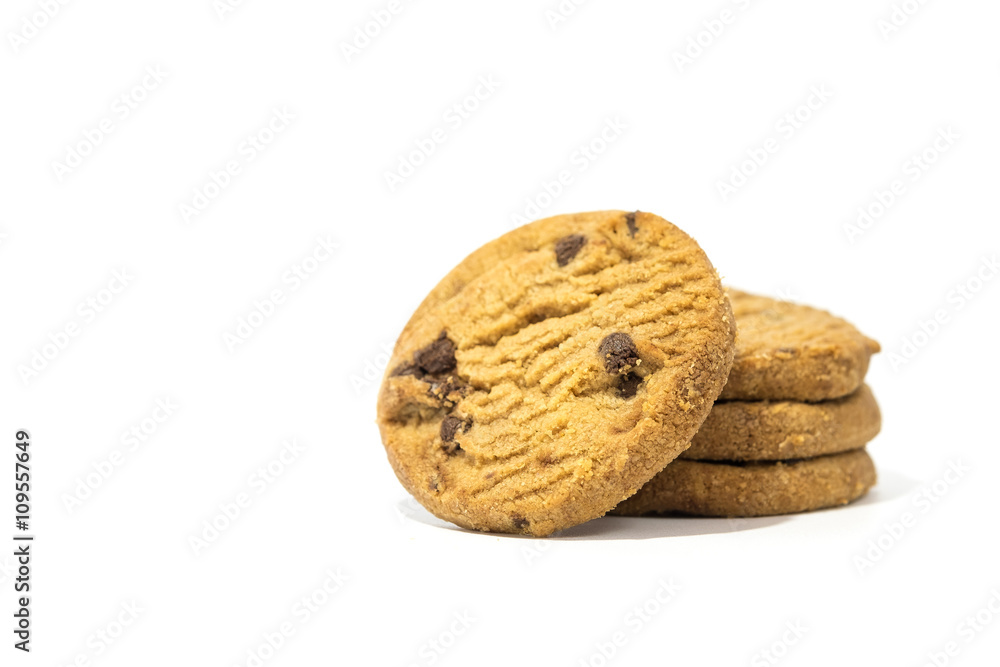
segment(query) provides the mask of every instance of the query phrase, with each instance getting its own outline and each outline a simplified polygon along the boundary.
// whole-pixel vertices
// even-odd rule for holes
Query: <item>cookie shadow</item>
[[[798,518],[829,512],[841,512],[895,501],[914,492],[920,486],[918,481],[893,471],[880,471],[878,483],[866,496],[846,506],[795,514],[761,517],[735,518],[713,518],[673,515],[636,517],[606,516],[556,533],[547,540],[560,541],[634,540],[724,534],[763,529]],[[433,516],[411,498],[399,500],[396,508],[400,517],[427,526],[466,534],[511,539],[538,539],[531,536],[481,532],[464,529]]]
[[[920,485],[918,481],[892,471],[881,471],[876,485],[863,497],[847,505],[805,512],[765,517],[731,518],[712,518],[674,515],[664,516],[630,517],[607,516],[557,533],[549,538],[556,540],[585,540],[646,539],[721,534],[766,528],[783,522],[830,512],[845,512],[858,508],[892,502],[913,493]]]
[[[546,539],[557,541],[625,540],[650,539],[731,533],[764,528],[789,520],[788,516],[744,518],[712,518],[681,516],[665,516],[631,517],[607,516],[556,533]],[[498,538],[534,540],[539,539],[528,535],[515,535],[474,531],[456,526],[434,516],[410,498],[397,502],[397,512],[402,519],[427,526],[466,534]]]
[[[555,540],[577,541],[610,540],[633,540],[671,538],[730,533],[766,528],[788,520],[787,516],[739,518],[722,518],[675,515],[652,515],[639,517],[606,516],[559,532],[548,538]]]

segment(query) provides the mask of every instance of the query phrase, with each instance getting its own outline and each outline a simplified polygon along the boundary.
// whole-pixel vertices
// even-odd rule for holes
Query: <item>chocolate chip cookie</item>
[[[734,460],[739,461],[778,460],[806,458],[852,450],[862,447],[877,435],[881,427],[881,414],[874,396],[866,384],[848,397],[815,403],[788,401],[739,401],[717,402],[694,438],[691,447],[682,453],[681,458],[696,460]]]
[[[676,513],[703,516],[764,516],[808,511],[845,504],[863,496],[876,483],[876,473],[872,460],[863,448],[852,451],[796,461],[749,463],[730,463],[678,460],[670,464],[639,491],[616,508],[614,514],[630,516],[664,513]]]
[[[720,400],[779,400],[818,401],[837,398],[850,394],[860,387],[867,371],[871,355],[881,350],[878,343],[862,334],[851,324],[822,310],[730,289],[729,294],[738,325],[737,349],[729,380],[721,395]]]
[[[377,420],[390,463],[404,487],[433,514],[467,528],[542,536],[601,516],[638,489],[685,449],[726,382],[734,350],[735,321],[715,269],[696,242],[672,224],[650,213],[607,211],[549,218],[521,227],[485,245],[461,262],[426,297],[400,335],[380,390]]]

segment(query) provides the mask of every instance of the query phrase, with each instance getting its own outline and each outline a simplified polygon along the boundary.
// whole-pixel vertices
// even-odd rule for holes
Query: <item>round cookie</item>
[[[635,516],[654,513],[677,513],[702,516],[764,516],[808,511],[845,504],[863,496],[876,482],[874,463],[863,448],[852,451],[796,461],[740,464],[679,460],[670,464],[636,494],[619,505],[613,514]]]
[[[460,263],[428,295],[399,336],[380,391],[377,420],[390,463],[405,488],[434,515],[467,528],[542,536],[601,516],[637,490],[687,447],[726,381],[734,349],[735,323],[717,273],[699,246],[676,226],[650,213],[607,211],[549,218],[521,227],[483,246]]]
[[[878,343],[862,334],[851,324],[822,310],[730,289],[729,293],[738,328],[736,355],[728,381],[719,400],[777,400],[820,401],[846,396],[859,388],[867,371],[871,355],[881,350]]]
[[[866,384],[847,397],[817,403],[786,401],[741,401],[717,402],[694,438],[691,447],[681,454],[681,458],[693,460],[754,461],[770,461],[806,458],[852,450],[862,447],[877,435],[881,426],[881,414],[873,394]]]

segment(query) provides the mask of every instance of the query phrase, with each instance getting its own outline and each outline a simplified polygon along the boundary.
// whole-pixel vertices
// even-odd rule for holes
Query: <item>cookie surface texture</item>
[[[466,528],[543,536],[600,516],[628,497],[686,448],[726,381],[734,351],[735,323],[717,273],[699,246],[676,226],[650,213],[607,211],[549,218],[521,227],[483,246],[460,263],[426,297],[400,335],[380,389],[377,421],[390,463],[405,488],[433,514]]]
[[[724,400],[781,400],[818,401],[838,398],[852,393],[860,387],[867,371],[871,355],[879,351],[879,344],[861,333],[847,321],[819,309],[730,289],[729,294],[738,325],[737,350],[729,380],[720,397]]]
[[[842,505],[861,497],[876,483],[876,473],[872,460],[863,448],[853,451],[790,462],[751,463],[740,465],[726,463],[680,460],[671,463],[636,494],[625,501],[614,510],[613,514],[631,516],[667,513],[720,517],[750,517],[794,513]]]
[[[716,403],[705,422],[694,438],[691,447],[682,453],[681,458],[696,460],[769,461],[806,458],[852,450],[862,447],[877,435],[881,427],[881,414],[873,393],[866,384],[848,397],[815,403],[788,401],[733,401]]]

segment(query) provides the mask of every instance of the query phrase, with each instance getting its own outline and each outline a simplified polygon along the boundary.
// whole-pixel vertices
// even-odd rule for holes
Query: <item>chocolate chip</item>
[[[576,234],[563,237],[556,242],[555,247],[555,251],[557,262],[559,266],[565,266],[576,256],[587,240],[585,236]]]
[[[631,372],[622,376],[619,383],[619,392],[621,397],[626,398],[631,398],[636,395],[638,388],[642,381],[642,378],[636,374]]]
[[[456,417],[449,415],[444,418],[441,424],[440,431],[440,436],[443,442],[452,442],[456,433],[464,425],[464,421]]]
[[[522,516],[514,515],[511,517],[514,527],[518,529],[523,529],[527,527],[530,522]]]
[[[603,358],[606,370],[610,373],[624,374],[639,364],[638,351],[633,340],[627,333],[615,332],[604,338],[598,348],[599,355]]]
[[[635,238],[634,237],[638,229],[635,222],[638,211],[635,212],[627,213],[625,217],[626,217],[626,223],[631,237]]]
[[[451,415],[447,415],[443,420],[440,429],[440,434],[445,452],[449,454],[454,454],[461,450],[461,445],[454,440],[456,435],[459,431],[466,432],[471,428],[472,424],[471,417],[463,420]]]
[[[446,332],[442,331],[437,340],[414,353],[414,363],[423,374],[437,374],[446,373],[456,368],[455,345],[447,336]]]

